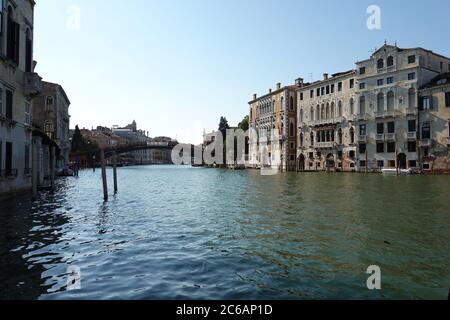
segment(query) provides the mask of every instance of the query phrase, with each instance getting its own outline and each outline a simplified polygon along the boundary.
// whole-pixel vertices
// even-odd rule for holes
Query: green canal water
[[[102,197],[100,172],[82,171],[79,178],[59,179],[57,193],[41,193],[39,201],[33,202],[24,197],[0,202],[0,299],[447,299],[450,283],[450,176],[393,176],[346,174],[285,173],[273,176],[261,176],[258,171],[232,171],[172,166],[119,168],[119,193],[104,204]],[[381,290],[367,290],[367,267],[377,264],[381,269]],[[80,289],[67,291],[68,267],[80,268]],[[107,171],[111,182],[112,172]]]

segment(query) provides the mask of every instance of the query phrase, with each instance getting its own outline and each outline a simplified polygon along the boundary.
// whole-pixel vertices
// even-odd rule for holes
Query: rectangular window
[[[365,88],[365,84],[363,81],[362,84],[361,82],[359,86],[360,90],[364,90]]]
[[[7,119],[13,119],[13,92],[9,90],[6,90],[6,111],[5,115]]]
[[[300,93],[300,101],[303,101],[303,93]]]
[[[320,88],[317,88],[316,92],[316,96],[319,97],[320,95]]]
[[[30,107],[30,100],[29,102],[26,98],[24,101],[24,109],[25,119],[24,124],[27,125],[31,125]]]
[[[411,64],[415,63],[416,59],[416,56],[415,55],[412,55],[408,56],[408,63]]]
[[[409,168],[416,168],[417,166],[417,161],[415,160],[409,160]]]
[[[321,95],[323,96],[325,93],[325,87],[322,87],[321,90]]]
[[[6,142],[5,147],[6,148],[5,153],[5,164],[6,176],[11,175],[12,166],[13,162],[12,163],[13,157],[13,147],[12,143],[8,142]]]
[[[29,145],[25,145],[25,165],[24,170],[25,168],[25,174],[29,174],[30,164],[30,147]]]
[[[432,100],[430,96],[424,96],[419,99],[419,110],[430,110],[432,107]]]
[[[350,89],[354,88],[354,79],[350,79]]]
[[[377,123],[377,134],[384,134],[384,123]]]
[[[366,165],[366,161],[365,160],[361,160],[360,163],[360,167],[364,167],[365,169]]]
[[[396,146],[395,142],[388,142],[387,145],[387,152],[390,153],[395,153]]]
[[[361,67],[359,70],[359,74],[362,75],[364,75],[366,72],[366,68],[365,67]]]
[[[377,143],[376,147],[377,153],[384,153],[384,143]]]
[[[431,126],[429,122],[427,122],[422,124],[421,133],[422,140],[423,139],[431,139]]]
[[[393,84],[394,82],[394,77],[388,77],[387,80],[387,84]]]
[[[314,96],[314,90],[310,90],[310,98],[313,98]]]
[[[416,78],[416,73],[409,73],[408,76],[408,80],[415,80]]]
[[[396,166],[396,161],[394,160],[389,160],[388,162],[389,168],[395,168]]]
[[[391,133],[395,133],[395,122],[389,122],[387,123],[388,129],[388,133],[393,134]]]
[[[416,142],[414,141],[409,141],[408,144],[408,152],[412,153],[416,152]]]
[[[326,87],[326,94],[330,94],[330,87],[328,84]]]
[[[359,127],[360,136],[361,135],[366,135],[366,124],[361,124]]]
[[[353,159],[354,157],[355,159],[355,151],[349,151],[349,158]]]
[[[384,161],[382,160],[378,161],[377,160],[377,165],[379,168],[383,168],[384,166]]]
[[[359,153],[361,154],[365,154],[366,152],[366,144],[364,143],[360,143],[359,146]]]
[[[445,95],[445,103],[446,107],[450,107],[450,92],[446,92]]]
[[[383,86],[384,84],[384,79],[378,79],[377,82],[377,86]]]
[[[331,87],[331,93],[334,93],[335,91],[335,84],[332,84]]]
[[[342,87],[343,83],[341,82],[339,82],[338,85],[338,92],[341,92],[342,91]]]
[[[408,123],[408,132],[413,133],[411,132],[416,132],[416,120],[409,120]]]

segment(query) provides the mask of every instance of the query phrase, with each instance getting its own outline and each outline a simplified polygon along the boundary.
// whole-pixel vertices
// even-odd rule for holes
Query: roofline
[[[249,101],[248,104],[252,104],[258,101],[265,99],[270,96],[275,95],[279,93],[288,89],[297,90],[295,89],[300,88],[299,86],[295,85],[287,85],[289,86],[285,86],[279,89],[277,89],[260,97],[259,97],[256,99]]]
[[[43,84],[48,84],[54,86],[56,90],[61,90],[62,93],[64,97],[70,106],[71,103],[64,89],[60,84],[56,83],[54,83],[46,81],[42,81]]]
[[[332,82],[348,76],[351,75],[356,75],[356,70],[352,70],[340,73],[338,73],[340,72],[333,74],[338,76],[333,76],[330,78],[326,80],[319,80],[310,84],[298,88],[299,92],[300,91],[304,89],[310,89],[310,88],[315,86],[324,84],[328,82]]]

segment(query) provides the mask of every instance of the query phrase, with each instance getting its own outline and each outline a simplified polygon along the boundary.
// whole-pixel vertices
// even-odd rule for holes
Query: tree
[[[249,115],[245,116],[243,120],[238,124],[238,128],[244,131],[245,132],[247,132],[249,128],[249,116],[247,116]]]
[[[221,117],[220,119],[218,131],[219,130],[222,134],[224,137],[226,134],[226,130],[229,129],[230,129],[230,127],[226,118],[225,117]]]
[[[83,137],[79,128],[78,125],[76,125],[74,135],[73,133],[72,142],[72,151],[79,151],[82,149],[83,143]]]

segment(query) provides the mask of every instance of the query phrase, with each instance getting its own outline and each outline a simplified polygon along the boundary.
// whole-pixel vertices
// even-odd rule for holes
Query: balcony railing
[[[376,140],[379,141],[384,141],[385,139],[385,135],[383,134],[377,134],[376,136]]]
[[[315,146],[316,148],[323,149],[333,148],[336,147],[336,142],[317,142]]]
[[[340,123],[342,122],[344,118],[342,117],[333,117],[335,118],[331,118],[318,120],[311,121],[311,124],[314,126],[319,126],[323,125],[332,124]]]
[[[431,139],[421,139],[419,142],[419,147],[431,147]]]
[[[381,111],[377,111],[376,113],[376,117],[379,118],[385,118],[394,117],[399,114],[398,110],[383,110]]]
[[[42,86],[41,77],[36,73],[31,72],[27,72],[25,73],[24,74],[24,94],[27,96],[34,96],[40,94],[42,91]]]
[[[416,140],[417,138],[417,132],[408,132],[407,135],[407,139],[410,140]]]
[[[5,169],[0,171],[0,177],[5,178],[16,178],[18,175],[18,170],[16,169]]]
[[[389,141],[396,141],[396,134],[394,133],[387,133],[386,136],[386,140]]]

